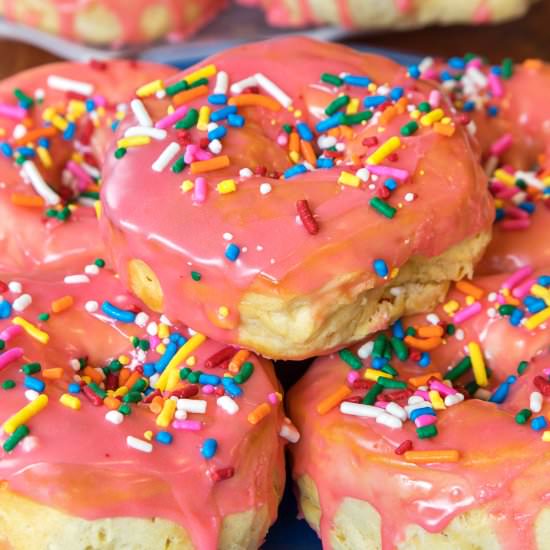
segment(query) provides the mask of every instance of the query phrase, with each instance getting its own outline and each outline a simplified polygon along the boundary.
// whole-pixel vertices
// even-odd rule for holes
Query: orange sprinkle
[[[412,386],[418,387],[426,385],[428,381],[432,378],[436,378],[442,381],[442,376],[440,372],[431,372],[419,376],[413,377],[408,379],[408,381]]]
[[[70,308],[74,304],[74,300],[72,296],[66,295],[56,300],[51,303],[51,309],[53,313],[59,313],[64,311]]]
[[[345,386],[341,386],[337,391],[327,397],[317,405],[317,412],[322,415],[326,414],[329,411],[333,408],[337,406],[347,397],[353,392],[349,387]]]
[[[238,373],[241,367],[248,358],[251,353],[247,350],[242,349],[237,352],[230,361],[228,367],[228,371],[232,373]]]
[[[450,136],[454,135],[455,131],[455,126],[451,124],[445,124],[438,122],[434,122],[433,127],[434,131],[439,134],[442,135],[450,137]]]
[[[230,158],[226,155],[221,155],[207,160],[201,161],[196,161],[191,164],[191,173],[196,174],[208,172],[213,171],[224,168],[230,165]]]
[[[408,102],[407,98],[403,97],[401,97],[397,102],[395,105],[398,114],[403,114],[406,110],[406,109]]]
[[[19,206],[30,207],[43,208],[45,205],[44,199],[37,195],[28,195],[16,193],[11,194],[11,201],[14,205]]]
[[[312,145],[309,141],[301,140],[300,143],[302,155],[306,161],[310,164],[314,166],[316,165],[317,159]]]
[[[406,335],[404,339],[405,343],[411,347],[423,351],[429,351],[437,348],[441,344],[442,340],[440,337],[433,337],[425,339],[416,338],[410,335]]]
[[[484,296],[485,292],[484,290],[468,281],[462,280],[455,283],[456,289],[464,294],[473,296],[476,300],[480,300]]]
[[[329,131],[327,133],[329,136],[338,138],[339,136],[340,138],[340,127],[336,127],[329,129]]]
[[[278,111],[281,109],[281,105],[275,100],[270,97],[264,95],[258,94],[241,94],[241,95],[230,98],[228,102],[229,105],[242,106],[261,106],[273,111]]]
[[[300,148],[300,140],[299,135],[297,132],[293,131],[290,133],[289,140],[289,151],[292,152],[299,152]]]
[[[247,416],[249,422],[254,425],[258,423],[265,417],[270,413],[271,409],[268,403],[262,403]]]
[[[136,370],[136,371],[131,372],[130,376],[129,376],[124,384],[127,388],[131,389],[134,384],[141,378],[141,376],[140,372]]]
[[[120,407],[121,403],[120,400],[115,397],[108,396],[103,400],[103,404],[110,410],[116,410]]]
[[[180,106],[193,100],[200,97],[208,94],[208,88],[205,84],[200,86],[179,92],[178,94],[174,95],[172,99],[175,106]]]
[[[83,369],[82,373],[86,376],[87,376],[97,384],[101,384],[104,380],[104,376],[102,372],[101,371],[90,366],[88,366]]]
[[[506,296],[505,295],[505,300],[506,304],[517,306],[520,306],[521,304],[520,300],[519,300],[514,297],[510,295]]]
[[[380,124],[384,125],[388,124],[391,120],[397,116],[398,112],[397,108],[394,106],[388,106],[382,113],[379,120],[380,120]]]
[[[125,384],[132,372],[130,369],[123,367],[119,372],[119,378],[118,382],[119,386],[125,386]]]
[[[539,59],[531,59],[533,58],[524,60],[523,65],[526,69],[536,70],[540,70],[542,67],[542,61]]]
[[[150,411],[157,415],[161,412],[164,404],[164,399],[160,396],[155,396],[149,406]]]
[[[62,378],[63,374],[63,368],[48,368],[50,369],[46,369],[42,370],[41,374],[43,378],[51,380],[54,380]]]
[[[36,141],[40,138],[44,137],[46,138],[55,136],[57,133],[57,129],[53,126],[48,126],[50,127],[39,128],[29,131],[23,136],[14,141],[14,146],[20,146]]]
[[[438,325],[428,325],[417,328],[417,336],[421,338],[442,337],[444,333],[444,329]]]
[[[341,136],[350,140],[353,138],[353,130],[351,127],[347,126],[341,126],[340,129],[340,134]]]
[[[449,450],[436,450],[414,451],[407,451],[404,453],[404,457],[407,461],[421,464],[439,462],[457,462],[460,458],[459,450],[451,449]]]

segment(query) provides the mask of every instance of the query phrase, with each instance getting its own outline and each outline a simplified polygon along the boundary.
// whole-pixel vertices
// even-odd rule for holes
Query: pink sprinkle
[[[101,95],[94,95],[92,98],[95,104],[100,107],[106,107],[108,104],[107,98],[105,96]]]
[[[288,145],[288,137],[286,133],[284,131],[277,136],[277,143],[278,145],[283,147],[287,145]]]
[[[354,382],[359,379],[360,375],[355,371],[350,371],[349,373],[348,371],[347,380],[348,384],[353,385]]]
[[[399,12],[403,13],[407,13],[412,10],[413,6],[413,1],[411,0],[396,0],[396,6]]]
[[[506,303],[506,299],[501,293],[497,294],[497,302],[501,305],[507,304]]]
[[[188,110],[188,105],[183,105],[175,110],[174,112],[161,119],[155,123],[155,127],[161,129],[165,129],[171,126],[177,122],[184,117]]]
[[[23,356],[24,353],[23,348],[18,347],[8,350],[0,355],[0,370],[8,365],[13,361],[18,359]]]
[[[383,401],[376,401],[375,404],[375,406],[383,409],[387,408],[389,402]]]
[[[268,394],[268,401],[273,405],[277,405],[280,401],[279,396],[274,392],[270,392],[272,393]]]
[[[493,143],[490,148],[490,153],[495,156],[499,156],[507,150],[508,150],[513,143],[513,137],[511,133],[506,133]]]
[[[480,58],[479,57],[475,57],[477,58],[474,58],[469,61],[468,62],[466,66],[468,68],[475,68],[480,69],[482,66],[482,62]]]
[[[525,282],[520,285],[516,286],[512,292],[513,296],[519,299],[525,297],[530,291],[532,286],[538,282],[535,278],[530,278]]]
[[[202,424],[200,421],[192,420],[174,420],[172,426],[174,429],[192,431],[200,431],[202,428]]]
[[[26,110],[21,107],[0,103],[0,116],[17,120],[21,120],[25,118],[26,114]]]
[[[515,219],[522,219],[529,218],[529,214],[524,210],[520,208],[513,206],[509,207],[505,209],[505,214],[509,217]]]
[[[196,149],[195,156],[196,160],[202,161],[204,160],[208,160],[214,156],[208,151],[198,148]]]
[[[494,72],[490,72],[488,77],[490,89],[494,97],[502,97],[504,93],[502,87],[502,83],[499,77]]]
[[[91,176],[78,164],[74,160],[69,160],[66,166],[69,171],[78,179],[79,187],[80,191],[83,191],[93,183]]]
[[[543,369],[543,374],[547,376],[550,376],[550,368],[547,368]]]
[[[23,331],[22,327],[18,325],[12,325],[7,327],[1,332],[0,333],[0,339],[4,340],[6,342],[10,340],[12,338],[22,333]]]
[[[476,302],[462,309],[454,314],[453,319],[453,323],[459,324],[471,318],[481,312],[482,306],[480,302]]]
[[[379,165],[367,165],[367,168],[370,173],[375,175],[392,177],[399,180],[403,181],[408,179],[409,175],[408,171],[402,169]]]
[[[422,78],[425,79],[438,80],[438,74],[436,70],[432,67],[431,67],[427,69],[422,73]]]
[[[215,392],[215,388],[213,385],[209,384],[202,386],[202,393],[207,394],[211,394]]]
[[[437,419],[435,416],[429,415],[425,414],[427,415],[422,415],[415,418],[414,422],[417,427],[422,427],[434,424],[436,423]]]
[[[500,190],[496,193],[494,193],[495,198],[504,199],[512,199],[519,191],[519,189],[511,187],[507,187],[501,190]]]
[[[429,402],[430,400],[429,396],[429,392],[424,390],[417,389],[414,394],[415,396],[419,396],[423,398],[425,400]]]
[[[453,395],[458,393],[455,389],[445,384],[438,380],[433,380],[430,384],[430,389],[438,391],[441,394],[445,396],[449,395]]]
[[[430,92],[429,99],[429,103],[432,107],[433,108],[439,107],[441,100],[441,93],[437,90],[433,90]]]
[[[150,344],[153,349],[157,347],[161,342],[160,338],[159,337],[155,335],[150,337]]]
[[[193,201],[197,203],[202,203],[206,201],[207,190],[206,181],[204,177],[197,177],[194,184],[193,193]]]
[[[525,219],[519,219],[505,220],[499,223],[499,227],[503,230],[511,230],[511,231],[527,229],[529,228],[531,223],[529,218]]]
[[[190,144],[186,146],[184,157],[184,162],[187,164],[191,164],[195,159],[195,154],[198,148],[196,144]]]
[[[502,285],[502,288],[507,289],[512,289],[528,277],[533,273],[533,268],[530,266],[524,266],[515,272],[507,279],[506,279]]]

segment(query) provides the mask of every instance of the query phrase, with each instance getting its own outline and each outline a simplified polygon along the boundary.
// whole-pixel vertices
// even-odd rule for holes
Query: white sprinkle
[[[162,343],[166,345],[168,345],[170,343],[170,339],[171,338],[167,337],[163,339],[162,338]]]
[[[155,374],[149,377],[149,383],[150,387],[156,387],[157,383],[160,378],[160,374],[159,373],[155,373]]]
[[[267,183],[262,183],[259,188],[260,192],[262,195],[266,195],[270,193],[272,191],[272,187],[271,184]]]
[[[219,407],[227,413],[231,415],[235,414],[239,411],[239,407],[237,403],[230,397],[226,395],[217,398],[217,406]]]
[[[280,430],[279,435],[291,443],[297,443],[300,438],[300,434],[295,426],[291,422],[288,418],[285,418]]]
[[[205,414],[207,409],[207,400],[192,399],[188,399],[183,398],[179,399],[178,398],[177,407],[178,410],[183,410],[189,413]]]
[[[476,67],[471,66],[466,69],[466,74],[469,79],[479,88],[483,88],[487,86],[488,82],[487,77]]]
[[[30,435],[24,438],[22,442],[18,448],[20,448],[23,452],[28,453],[34,451],[38,446],[38,438],[35,436]]]
[[[390,414],[384,412],[376,417],[376,422],[387,427],[391,429],[397,429],[401,428],[403,424],[400,419]]]
[[[494,308],[488,308],[486,312],[488,318],[493,318],[497,317],[497,310]]]
[[[209,122],[207,126],[207,131],[210,132],[218,128],[219,125],[215,122]]]
[[[125,137],[144,136],[150,137],[156,140],[161,140],[166,139],[167,135],[167,131],[163,129],[150,127],[138,126],[134,126],[127,129],[124,134]]]
[[[17,281],[10,281],[8,284],[9,291],[15,294],[19,294],[22,292],[23,288],[21,283]]]
[[[458,329],[455,333],[455,338],[459,341],[463,341],[465,337],[464,330],[462,329]]]
[[[369,169],[362,167],[364,168],[360,168],[356,173],[356,176],[363,182],[367,182],[369,178],[370,174],[368,170]]]
[[[38,398],[40,394],[36,391],[31,389],[29,389],[25,391],[24,395],[27,400],[32,402],[33,401],[34,401]]]
[[[172,141],[164,150],[155,161],[152,165],[152,170],[158,172],[162,172],[178,153],[182,147],[177,143]]]
[[[346,146],[344,143],[340,143],[340,142],[336,144],[335,147],[338,152],[343,152],[346,150]]]
[[[90,265],[86,265],[84,269],[85,273],[89,275],[95,275],[99,274],[100,269],[97,265],[93,264],[88,264]]]
[[[159,90],[155,93],[155,97],[158,99],[163,99],[167,96],[166,91],[167,90],[162,89],[160,90]]]
[[[223,148],[223,146],[220,140],[219,139],[215,139],[211,141],[210,141],[208,145],[208,149],[215,155],[216,155],[220,154]]]
[[[373,349],[374,343],[372,340],[363,344],[357,351],[357,355],[362,359],[367,359],[371,354]]]
[[[88,96],[92,94],[94,90],[94,86],[89,83],[69,79],[55,75],[49,75],[47,81],[48,87],[60,91],[66,92],[71,91],[86,96]]]
[[[153,449],[152,444],[146,441],[137,438],[132,436],[127,436],[127,443],[128,447],[147,453],[151,453]]]
[[[156,322],[153,321],[148,324],[146,329],[147,333],[151,336],[156,336],[158,332],[158,326]]]
[[[541,393],[537,391],[533,391],[530,395],[530,408],[533,413],[539,413],[542,409],[543,401],[543,397]]]
[[[455,405],[463,401],[464,399],[464,395],[460,393],[456,393],[458,394],[452,394],[445,397],[444,402],[446,407],[450,407]]]
[[[223,239],[227,241],[229,241],[233,239],[233,234],[229,233],[230,232],[225,232],[223,235]]]
[[[399,405],[398,403],[394,402],[390,402],[386,407],[385,411],[390,414],[398,418],[402,421],[405,421],[407,418],[407,414],[404,408]]]
[[[428,69],[433,65],[434,61],[432,57],[426,57],[422,59],[422,60],[418,65],[418,67],[421,73],[425,72]]]
[[[115,425],[119,425],[123,422],[124,418],[124,415],[120,412],[116,410],[111,410],[106,413],[105,418],[107,421]]]
[[[34,98],[38,101],[42,101],[45,97],[45,90],[42,88],[37,88],[34,93]]]
[[[177,420],[183,420],[187,419],[187,412],[184,410],[176,410],[175,414],[174,415]]]
[[[495,292],[490,292],[488,296],[488,301],[491,302],[495,302],[497,299],[497,293]]]
[[[149,320],[149,316],[147,313],[143,312],[139,312],[136,316],[134,321],[137,326],[144,328],[147,324]]]
[[[160,318],[161,323],[162,323],[168,326],[172,326],[173,324],[167,316],[163,314]]]
[[[524,180],[528,185],[537,189],[544,189],[545,185],[539,178],[537,178],[533,172],[517,171],[515,174],[515,178]]]
[[[322,135],[318,137],[317,143],[320,149],[327,149],[335,146],[337,142],[337,141],[336,137],[332,136]]]
[[[130,102],[130,106],[140,126],[147,127],[152,127],[153,125],[152,120],[143,103],[140,99],[135,98]]]
[[[82,274],[78,274],[76,275],[71,275],[65,276],[64,281],[65,284],[80,284],[89,283],[90,281],[89,277],[86,275]]]
[[[216,80],[214,89],[213,94],[227,94],[229,84],[229,80],[228,75],[225,71],[219,71],[216,76]]]
[[[264,247],[261,245],[257,245],[256,248],[257,251],[260,252],[264,250]]]
[[[247,168],[242,168],[239,172],[239,176],[242,178],[248,178],[253,176],[253,173],[251,169]]]
[[[407,192],[404,197],[404,199],[406,202],[410,202],[414,201],[415,197],[415,194],[411,192]]]
[[[23,137],[27,134],[27,128],[22,124],[17,124],[14,128],[12,133],[12,137],[17,140],[22,138]]]
[[[70,359],[69,362],[69,366],[76,372],[78,372],[80,369],[80,362],[77,360],[79,359]]]
[[[432,314],[428,314],[426,317],[427,322],[433,325],[435,325],[439,324],[440,320],[439,316],[436,314],[434,313],[430,313]]]
[[[85,310],[90,313],[94,313],[98,311],[99,307],[99,305],[97,301],[90,300],[85,303]]]
[[[258,82],[255,76],[250,76],[240,81],[233,83],[230,88],[231,93],[235,94],[239,94],[243,92],[247,88],[252,87],[258,85]]]
[[[390,288],[390,292],[392,295],[397,297],[401,295],[404,291],[403,287],[400,286],[396,287]]]
[[[344,414],[361,417],[370,418],[375,418],[384,413],[384,409],[375,406],[345,401],[340,404],[340,412]]]
[[[256,73],[255,77],[258,84],[264,91],[270,95],[277,101],[285,108],[289,108],[292,104],[292,100],[283,90],[267,77],[261,73]]]
[[[28,294],[22,294],[17,298],[13,301],[12,306],[15,311],[20,312],[24,311],[32,302],[32,297]]]
[[[48,205],[57,205],[60,201],[60,197],[45,181],[33,161],[27,159],[22,165],[22,170],[25,176],[27,177],[37,194],[43,198]]]

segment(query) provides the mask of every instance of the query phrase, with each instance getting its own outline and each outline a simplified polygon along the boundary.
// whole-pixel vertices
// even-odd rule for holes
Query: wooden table
[[[353,42],[421,54],[450,56],[473,52],[486,56],[493,62],[498,62],[504,57],[511,57],[517,61],[534,57],[550,60],[550,47],[549,30],[547,26],[550,22],[550,0],[540,0],[523,19],[496,26],[471,27],[465,26],[435,27],[412,31],[368,35]],[[0,49],[3,53],[0,63],[0,79],[27,68],[57,60],[57,57],[32,46],[10,40],[0,40]]]

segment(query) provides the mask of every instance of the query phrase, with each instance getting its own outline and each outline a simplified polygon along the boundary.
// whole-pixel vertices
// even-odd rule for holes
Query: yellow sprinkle
[[[177,387],[180,382],[180,377],[178,369],[173,369],[169,374],[166,385],[166,391],[172,391]]]
[[[49,340],[49,334],[41,330],[37,327],[23,318],[18,316],[11,320],[13,324],[20,326],[27,332],[27,334],[43,344],[47,344]]]
[[[236,191],[236,184],[234,179],[228,179],[222,181],[217,184],[217,191],[221,194],[226,194],[231,193]]]
[[[67,108],[67,113],[78,118],[83,115],[86,111],[86,106],[84,102],[79,100],[74,100],[74,99],[69,101]]]
[[[401,144],[400,138],[397,136],[393,136],[390,138],[375,150],[367,159],[367,164],[376,165],[383,161],[387,157],[399,148]]]
[[[56,114],[52,117],[51,121],[52,125],[62,132],[63,132],[67,129],[68,125],[69,124],[67,120],[60,115]]]
[[[162,410],[159,414],[156,419],[156,425],[160,427],[167,428],[170,424],[174,416],[176,409],[176,401],[173,399],[166,399],[163,406]]]
[[[196,357],[193,355],[186,359],[185,364],[190,367],[192,367],[196,365],[197,361]]]
[[[367,368],[364,374],[364,378],[368,380],[375,381],[375,382],[381,377],[388,378],[390,379],[394,377],[392,375],[382,371],[370,368]]]
[[[182,192],[186,193],[190,191],[194,188],[194,183],[190,180],[186,180],[182,182],[181,187]]]
[[[167,111],[167,115],[170,115],[174,113],[175,111],[175,109],[173,105],[169,105],[167,108],[166,113]]]
[[[122,121],[126,116],[126,112],[122,110],[120,110],[115,113],[115,119],[119,121]]]
[[[359,108],[360,102],[358,98],[352,98],[348,104],[346,108],[346,114],[355,114],[357,113]]]
[[[166,352],[166,348],[165,344],[161,343],[160,344],[159,343],[155,349],[156,352],[160,354],[164,354],[165,350]]]
[[[73,395],[67,394],[63,394],[60,398],[59,400],[62,405],[73,410],[80,410],[81,406],[81,402],[79,398]]]
[[[199,115],[197,123],[197,129],[200,131],[205,131],[208,129],[208,125],[210,121],[210,115],[211,111],[210,107],[205,105],[201,107],[199,111]]]
[[[106,112],[105,108],[101,106],[96,109],[97,116],[101,117],[105,116]]]
[[[92,380],[89,376],[85,375],[83,375],[82,377],[81,375],[81,379],[84,383],[88,384],[92,382]]]
[[[510,186],[514,186],[515,184],[515,178],[513,175],[502,169],[496,169],[493,175],[496,179],[505,184]]]
[[[229,309],[225,306],[220,306],[218,310],[218,313],[221,318],[226,318],[229,314]]]
[[[128,393],[129,392],[129,388],[125,386],[121,386],[114,392],[114,396],[117,397],[122,397]]]
[[[338,183],[349,186],[354,187],[359,187],[361,181],[359,177],[354,174],[350,173],[351,172],[342,171],[338,180]]]
[[[465,300],[467,305],[471,305],[476,301],[474,297],[470,295],[468,295],[467,297],[466,295],[466,300]]]
[[[94,209],[96,214],[96,218],[98,219],[101,219],[102,209],[101,202],[98,200],[94,202]]]
[[[432,405],[435,410],[444,410],[446,407],[444,401],[438,391],[434,390],[430,391],[429,390],[429,395]]]
[[[444,115],[444,111],[440,108],[437,108],[421,117],[420,120],[421,125],[426,126],[430,126],[434,123],[442,119]]]
[[[460,304],[455,300],[451,300],[446,303],[443,306],[444,311],[449,315],[451,315],[457,311],[460,307]]]
[[[129,137],[123,138],[117,141],[117,148],[129,148],[133,147],[146,145],[151,142],[151,138],[148,136],[133,136]]]
[[[299,153],[296,151],[292,151],[289,153],[289,157],[292,162],[296,164],[299,162],[300,158]]]
[[[130,359],[128,356],[124,355],[121,355],[118,357],[118,361],[124,366],[128,365],[130,363]]]
[[[547,305],[550,305],[550,290],[538,284],[536,284],[531,287],[530,292],[535,296],[541,298],[545,301]]]
[[[152,441],[154,433],[150,430],[146,430],[148,431],[144,432],[144,439],[148,441]]]
[[[44,121],[51,122],[56,113],[55,109],[52,107],[47,107],[43,112],[42,117]]]
[[[375,83],[371,83],[367,86],[367,90],[372,93],[376,92],[377,90],[377,85]]]
[[[548,307],[533,315],[524,321],[524,325],[527,330],[533,330],[546,321],[550,318],[550,307]]]
[[[20,426],[27,423],[32,418],[46,407],[48,403],[48,396],[44,394],[41,394],[34,400],[21,409],[6,421],[3,426],[3,430],[8,434],[12,434]]]
[[[390,279],[392,279],[396,278],[400,271],[399,267],[393,267],[390,273]]]
[[[543,432],[542,436],[542,440],[545,442],[550,442],[550,430],[547,430]]]
[[[160,339],[168,338],[170,334],[169,326],[163,323],[158,324],[158,330],[157,334]]]
[[[482,387],[486,386],[488,383],[488,381],[485,363],[479,344],[475,342],[470,342],[468,345],[468,349],[472,366],[474,377],[477,384]]]
[[[164,87],[163,81],[159,79],[160,80],[155,80],[146,84],[142,86],[135,92],[138,97],[145,97],[153,95],[158,91],[162,90]]]
[[[189,75],[185,76],[185,80],[189,85],[203,78],[208,78],[213,76],[217,73],[217,69],[214,64],[210,64],[197,70]]]
[[[414,120],[416,120],[420,117],[421,113],[419,110],[415,110],[410,113],[410,118]]]
[[[50,168],[52,165],[52,159],[48,149],[45,148],[41,146],[38,146],[36,150],[39,158],[42,164],[45,168]]]
[[[452,121],[453,120],[449,117],[446,116],[442,118],[441,121],[442,124],[450,124]]]

